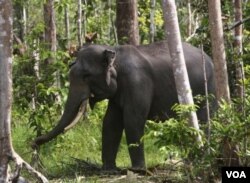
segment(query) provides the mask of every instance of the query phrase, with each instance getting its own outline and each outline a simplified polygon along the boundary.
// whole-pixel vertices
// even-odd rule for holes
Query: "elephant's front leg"
[[[116,105],[111,103],[113,102],[109,102],[108,108],[106,114],[104,118],[103,124],[102,139],[102,153],[103,169],[107,170],[111,170],[116,169],[116,162],[115,162],[118,149],[121,140],[123,129],[124,129],[122,119],[122,114],[119,108],[120,107],[114,106]]]

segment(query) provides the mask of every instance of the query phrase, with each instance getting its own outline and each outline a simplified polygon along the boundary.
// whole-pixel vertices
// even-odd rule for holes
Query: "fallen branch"
[[[25,161],[14,151],[13,151],[11,159],[13,160],[16,165],[15,171],[14,171],[10,177],[10,182],[13,182],[14,180],[18,180],[18,177],[19,179],[21,169],[24,168],[31,174],[36,177],[39,181],[40,182],[44,183],[48,183],[49,182],[46,177],[39,172],[37,171],[33,168],[32,168],[30,164],[29,164]]]
[[[228,27],[224,28],[224,31],[229,31],[233,29],[238,26],[239,26],[244,23],[250,20],[250,17],[248,17],[244,19],[236,22],[232,25],[230,26],[226,26]]]

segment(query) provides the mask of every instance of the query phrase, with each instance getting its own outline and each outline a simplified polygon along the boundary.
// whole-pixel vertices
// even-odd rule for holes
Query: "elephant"
[[[171,108],[174,104],[178,103],[178,99],[172,67],[172,63],[168,47],[167,41],[161,41],[152,44],[135,46],[133,45],[122,45],[112,46],[92,44],[86,45],[81,48],[78,53],[75,61],[70,68],[69,77],[70,82],[68,95],[63,114],[57,125],[48,133],[36,138],[33,142],[33,147],[43,144],[51,140],[68,129],[71,125],[77,121],[75,118],[85,110],[87,103],[93,108],[97,102],[108,99],[108,106],[103,120],[102,135],[102,166],[104,170],[116,170],[116,158],[123,131],[124,130],[128,146],[132,169],[145,169],[146,165],[145,160],[143,142],[141,140],[144,134],[145,124],[147,120],[164,120],[177,116]],[[182,43],[187,70],[193,95],[205,95],[205,87],[204,64],[206,69],[206,76],[207,90],[209,94],[215,95],[214,72],[214,67],[211,59],[206,53],[202,53],[201,50],[187,43]],[[207,121],[207,110],[204,102],[198,104],[197,114],[199,121]],[[215,105],[212,102],[211,106]]]

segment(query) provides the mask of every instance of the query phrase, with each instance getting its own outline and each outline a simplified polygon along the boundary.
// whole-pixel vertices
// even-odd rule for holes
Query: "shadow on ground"
[[[123,183],[163,183],[188,182],[187,176],[184,175],[185,171],[183,168],[183,164],[181,161],[177,162],[169,162],[163,165],[153,166],[155,167],[150,167],[146,170],[135,170],[126,168],[122,168],[118,170],[112,171],[104,171],[101,169],[101,165],[92,162],[88,160],[84,160],[73,158],[72,164],[67,164],[67,175],[64,174],[64,178],[59,177],[51,179],[51,182],[57,183],[58,182],[72,182],[76,183],[85,182],[97,182]]]

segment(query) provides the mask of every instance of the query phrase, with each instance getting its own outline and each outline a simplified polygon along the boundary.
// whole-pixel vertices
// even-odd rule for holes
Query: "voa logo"
[[[246,178],[246,175],[244,171],[226,171],[227,178]]]

